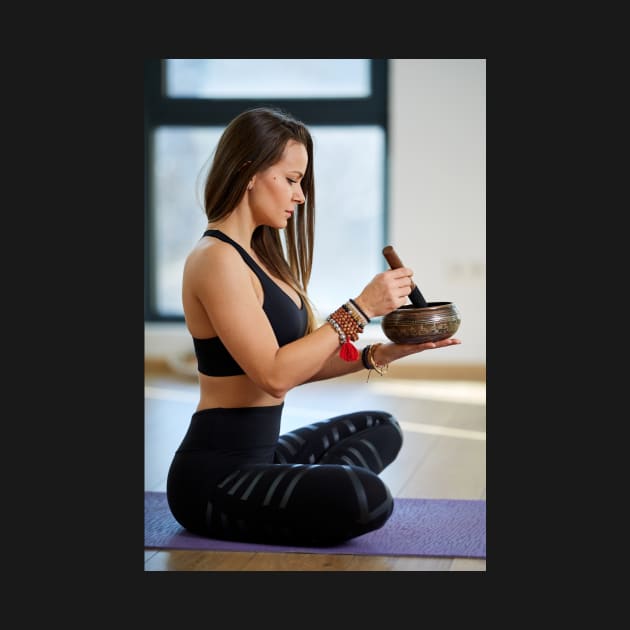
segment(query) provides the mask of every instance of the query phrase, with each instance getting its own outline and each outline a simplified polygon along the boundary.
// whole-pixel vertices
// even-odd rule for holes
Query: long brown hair
[[[228,124],[219,141],[204,185],[204,206],[208,221],[215,222],[229,215],[244,195],[249,181],[254,174],[267,168],[279,161],[289,139],[304,144],[308,157],[308,162],[301,185],[306,200],[288,222],[285,232],[284,248],[279,229],[266,226],[258,226],[253,233],[251,246],[270,271],[291,286],[300,294],[308,316],[307,332],[314,330],[316,323],[312,307],[307,295],[307,289],[311,274],[314,238],[315,203],[313,161],[313,143],[310,133],[304,124],[287,113],[275,108],[261,107],[244,111]]]

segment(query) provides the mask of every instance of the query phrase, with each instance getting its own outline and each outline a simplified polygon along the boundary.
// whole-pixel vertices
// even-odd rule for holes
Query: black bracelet
[[[368,354],[371,346],[367,345],[363,350],[361,356],[362,363],[365,368],[371,371],[372,367],[368,362]]]
[[[366,319],[367,323],[370,323],[370,318],[369,318],[352,298],[349,298],[349,300],[364,318]]]

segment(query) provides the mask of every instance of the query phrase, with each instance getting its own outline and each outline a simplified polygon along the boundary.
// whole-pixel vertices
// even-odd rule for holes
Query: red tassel
[[[359,357],[359,353],[356,347],[347,339],[342,345],[340,350],[339,355],[341,359],[348,362],[357,360]]]

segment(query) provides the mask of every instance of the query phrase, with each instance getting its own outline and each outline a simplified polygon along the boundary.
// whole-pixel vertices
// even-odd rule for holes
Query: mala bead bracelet
[[[363,332],[365,325],[370,322],[361,309],[351,299],[333,312],[326,320],[338,334],[341,347],[339,357],[346,361],[356,361],[359,357],[359,352],[351,342],[358,340],[359,334]]]

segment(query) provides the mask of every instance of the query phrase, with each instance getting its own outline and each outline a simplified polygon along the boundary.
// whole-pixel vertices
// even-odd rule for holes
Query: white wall
[[[484,59],[445,60],[399,59],[390,61],[389,142],[389,172],[390,186],[389,243],[394,246],[406,266],[414,269],[414,279],[427,301],[453,301],[460,312],[462,322],[456,335],[463,344],[443,350],[419,354],[400,360],[409,363],[485,364],[485,271],[486,215],[485,210],[486,64]],[[182,324],[150,324],[145,325],[145,356],[160,357],[190,352],[193,344]],[[385,340],[379,326],[363,335],[361,341]]]
[[[456,336],[463,340],[461,345],[442,352],[429,353],[431,362],[485,363],[485,271],[486,219],[485,206],[486,60],[443,60],[399,59],[390,63],[389,141],[390,145],[390,206],[389,241],[397,250],[403,262],[414,270],[414,280],[427,301],[453,301],[458,308],[462,321]],[[430,359],[427,353],[407,358],[425,362]]]

